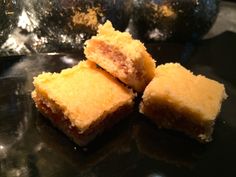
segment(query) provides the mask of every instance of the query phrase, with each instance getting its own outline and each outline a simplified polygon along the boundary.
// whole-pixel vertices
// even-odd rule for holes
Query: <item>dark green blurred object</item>
[[[133,18],[134,26],[140,38],[145,41],[194,41],[200,39],[203,35],[207,33],[213,24],[217,16],[219,9],[219,0],[134,0],[134,9]]]

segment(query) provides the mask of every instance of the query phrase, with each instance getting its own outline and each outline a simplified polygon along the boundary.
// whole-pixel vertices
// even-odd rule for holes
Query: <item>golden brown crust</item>
[[[224,85],[200,75],[195,75],[190,71],[185,68],[178,63],[167,63],[156,68],[156,74],[153,80],[147,86],[142,97],[144,102],[141,104],[140,111],[155,122],[159,127],[181,131],[203,143],[211,141],[212,131],[213,133],[214,124],[218,114],[219,114],[222,102],[226,97]]]
[[[132,38],[132,37],[129,33],[116,31],[112,26],[112,24],[108,21],[103,25],[99,27],[98,34],[90,39],[91,40],[86,41],[84,51],[87,59],[93,61],[105,70],[124,83],[138,92],[143,92],[146,86],[151,80],[155,74],[155,62],[151,56],[146,50],[145,46],[139,41]]]
[[[54,112],[38,97],[36,93],[33,97],[36,105],[36,106],[41,113],[51,121],[53,125],[61,130],[76,143],[81,146],[85,146],[86,145],[91,141],[98,135],[102,133],[104,131],[110,129],[113,125],[119,121],[127,115],[132,112],[132,109],[133,105],[131,104],[126,104],[117,109],[116,111],[109,114],[98,124],[94,125],[91,125],[89,129],[81,133],[77,127],[73,126],[72,125],[69,119],[65,117],[61,109],[56,111],[58,112]]]
[[[32,94],[36,94],[53,112],[58,112],[59,110],[63,110],[63,113],[70,119],[71,123],[79,129],[81,133],[87,130],[92,125],[99,124],[106,117],[108,112],[113,112],[117,109],[124,104],[133,104],[133,99],[135,95],[133,94],[132,90],[127,88],[106,72],[103,70],[97,67],[95,63],[90,67],[91,62],[87,61],[81,62],[77,66],[61,71],[61,73],[44,73],[34,78],[34,82],[35,90]]]
[[[177,111],[174,107],[172,107],[169,105],[161,104],[157,104],[159,103],[145,105],[143,102],[141,105],[141,111],[150,119],[160,128],[164,128],[176,130],[183,132],[191,137],[192,137],[199,141],[199,142],[204,143],[211,141],[212,139],[211,134],[212,136],[214,121],[199,122],[193,121],[189,119],[189,115],[186,115],[181,112]]]

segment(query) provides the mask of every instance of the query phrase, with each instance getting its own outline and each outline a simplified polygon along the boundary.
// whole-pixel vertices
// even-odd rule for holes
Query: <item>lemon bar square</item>
[[[62,70],[61,73],[43,73],[36,77],[35,77],[33,82],[35,89],[32,93],[32,97],[36,105],[40,112],[50,119],[53,124],[60,129],[76,143],[81,146],[87,145],[91,141],[98,135],[126,116],[132,111],[134,94],[131,90],[127,88],[106,72],[96,66],[96,64],[89,61],[81,61],[80,63],[72,68]]]
[[[211,141],[214,124],[217,116],[220,111],[222,102],[227,96],[225,90],[224,85],[200,75],[195,75],[184,67],[177,63],[169,63],[167,64],[158,66],[156,70],[156,75],[146,88],[142,97],[142,102],[140,105],[140,112],[142,113],[155,122],[158,127],[177,130],[185,133],[203,143]]]
[[[98,34],[90,39],[91,40],[86,41],[85,46],[84,52],[87,59],[92,61],[96,63],[105,70],[121,81],[135,90],[142,93],[147,85],[155,75],[155,61],[151,56],[146,50],[145,46],[138,40],[133,39],[131,35],[127,32],[121,32],[114,29],[111,23],[108,20],[104,25],[100,25],[98,30]]]

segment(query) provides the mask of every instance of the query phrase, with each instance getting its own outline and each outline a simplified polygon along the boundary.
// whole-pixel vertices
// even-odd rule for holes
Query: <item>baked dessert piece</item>
[[[138,92],[142,92],[154,76],[155,74],[155,62],[147,51],[144,45],[140,41],[132,39],[130,33],[117,31],[113,28],[111,23],[108,20],[103,26],[99,26],[98,33],[95,37],[94,35],[90,40],[86,41],[84,53],[85,53],[87,59],[92,61],[96,63],[101,67],[126,84],[131,87]]]
[[[178,130],[202,142],[210,142],[214,124],[214,123],[217,116],[220,111],[222,101],[227,97],[225,90],[224,85],[200,75],[194,75],[188,70],[176,63],[170,63],[168,64],[158,66],[156,70],[156,75],[146,88],[143,95],[143,100],[140,106],[140,112],[144,114],[156,123],[160,127]]]
[[[100,133],[111,126],[132,111],[134,93],[128,89],[107,73],[101,69],[97,68],[96,64],[89,61],[83,61],[72,68],[63,70],[59,73],[43,73],[36,77],[35,77],[33,82],[35,89],[32,93],[32,97],[36,105],[40,112],[50,119],[53,124],[60,129],[80,146],[86,145]]]

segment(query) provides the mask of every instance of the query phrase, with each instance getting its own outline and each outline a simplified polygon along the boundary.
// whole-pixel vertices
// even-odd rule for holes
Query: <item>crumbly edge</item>
[[[212,135],[214,127],[215,121],[216,120],[212,120],[202,121],[203,120],[196,121],[196,115],[194,115],[189,109],[189,112],[186,112],[186,110],[183,112],[176,110],[174,106],[167,103],[158,103],[158,100],[154,103],[148,103],[144,101],[140,104],[140,112],[145,115],[152,121],[160,128],[171,129],[176,130],[182,132],[191,137],[197,140],[202,143],[206,143],[212,141]]]
[[[154,76],[155,74],[155,62],[151,56],[147,51],[144,45],[138,40],[133,39],[129,33],[125,32],[121,32],[114,29],[111,22],[107,21],[104,25],[100,25],[98,31],[98,35],[94,36],[89,40],[85,44],[85,54],[88,59],[96,63],[113,75],[126,84],[131,87],[138,92],[142,92]],[[104,61],[104,57],[108,60]]]
[[[100,121],[95,124],[90,125],[90,127],[86,130],[82,132],[76,126],[72,125],[69,118],[66,117],[61,109],[57,109],[57,111],[53,110],[50,106],[51,105],[46,104],[44,100],[40,98],[34,90],[32,93],[32,97],[34,101],[36,106],[40,112],[52,122],[52,124],[63,132],[77,144],[80,146],[85,146],[93,140],[97,136],[103,132],[111,128],[114,124],[118,123],[121,119],[125,118],[128,114],[132,112],[133,108],[133,102],[122,105],[113,112],[109,113]]]
[[[154,76],[154,72],[155,64],[153,66],[153,72],[148,71],[147,73],[147,69],[151,70],[151,63],[144,60],[148,60],[148,59],[152,60],[152,58],[146,58],[149,56],[143,54],[141,58],[140,59],[132,60],[129,56],[124,53],[116,46],[105,41],[97,39],[91,39],[91,40],[87,42],[87,46],[85,48],[85,53],[88,59],[96,63],[115,77],[116,77],[123,82],[134,89],[139,92],[142,92],[146,86]]]

